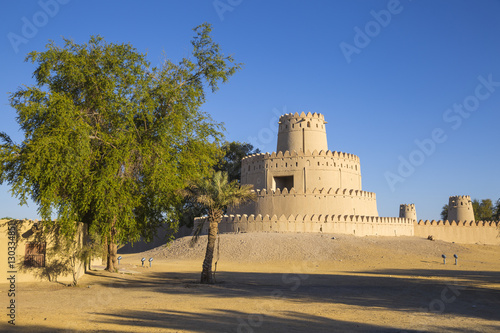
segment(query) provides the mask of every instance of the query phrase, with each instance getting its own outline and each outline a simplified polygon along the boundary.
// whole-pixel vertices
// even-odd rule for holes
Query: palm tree
[[[229,182],[227,172],[218,171],[213,173],[210,177],[203,178],[193,183],[186,189],[185,196],[190,196],[197,202],[206,207],[208,214],[209,227],[207,248],[202,268],[201,283],[212,283],[212,265],[215,243],[218,233],[218,225],[222,218],[226,208],[229,206],[236,206],[250,200],[255,200],[256,194],[252,189],[252,185],[244,185],[240,186],[237,181]],[[193,241],[196,241],[202,228],[201,224],[196,231]]]

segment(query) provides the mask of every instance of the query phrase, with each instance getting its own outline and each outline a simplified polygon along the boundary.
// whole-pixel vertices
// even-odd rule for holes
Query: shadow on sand
[[[402,270],[393,269],[373,271],[335,274],[298,274],[231,272],[219,272],[217,276],[218,283],[214,285],[200,285],[197,281],[200,275],[196,273],[152,272],[139,276],[107,275],[100,278],[98,284],[112,288],[129,288],[172,295],[196,295],[207,300],[206,308],[210,309],[210,297],[227,298],[229,303],[231,298],[242,297],[255,300],[257,304],[262,303],[262,310],[255,314],[219,309],[214,309],[209,313],[193,313],[162,309],[155,310],[110,312],[94,312],[96,323],[109,323],[131,327],[136,327],[140,330],[149,327],[200,332],[221,332],[221,326],[228,332],[235,332],[239,326],[239,332],[296,331],[309,331],[322,332],[333,331],[406,332],[418,332],[401,328],[374,326],[291,312],[269,312],[266,306],[279,299],[302,303],[306,306],[311,303],[342,304],[399,311],[403,315],[425,312],[496,321],[500,320],[498,309],[500,294],[499,289],[487,287],[487,283],[499,283],[500,273],[492,271],[430,270]],[[492,331],[500,330],[500,326],[492,326]],[[465,332],[471,329],[457,330],[452,332]],[[438,327],[434,327],[435,331],[445,331]],[[93,271],[94,275],[102,275]]]

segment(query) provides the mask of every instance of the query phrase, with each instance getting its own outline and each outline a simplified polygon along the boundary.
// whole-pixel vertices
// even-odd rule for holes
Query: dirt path
[[[78,288],[51,283],[27,283],[18,285],[16,331],[6,325],[5,317],[0,325],[1,331],[66,332],[333,332],[357,331],[365,332],[500,332],[500,265],[499,246],[461,245],[410,238],[357,237],[314,234],[240,234],[222,235],[216,285],[198,285],[205,240],[193,249],[188,246],[189,237],[178,240],[167,248],[158,248],[144,253],[123,255],[121,266],[128,274],[109,274],[103,271],[93,271],[81,279]],[[140,268],[140,257],[154,257],[152,268]],[[448,262],[444,266],[440,257],[442,253],[448,254]],[[459,257],[459,265],[455,267],[452,257],[455,252]],[[2,299],[6,299],[5,287],[1,289]]]

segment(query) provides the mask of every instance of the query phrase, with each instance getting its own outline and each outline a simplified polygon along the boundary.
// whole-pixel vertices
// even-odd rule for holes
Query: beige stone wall
[[[311,152],[282,152],[250,155],[242,159],[241,180],[241,184],[253,184],[255,189],[275,190],[277,188],[274,181],[276,177],[280,177],[293,176],[293,186],[298,193],[304,193],[308,190],[327,188],[346,188],[350,189],[361,190],[361,182],[360,159],[355,155],[341,152],[323,151],[315,151]]]
[[[72,273],[58,273],[58,270],[64,269],[59,264],[65,260],[58,255],[50,255],[50,249],[53,247],[55,239],[49,237],[45,239],[46,247],[46,255],[45,259],[46,267],[42,268],[30,268],[29,270],[21,269],[22,264],[25,258],[26,244],[35,240],[35,235],[36,229],[33,228],[37,221],[27,220],[16,220],[17,245],[16,250],[16,282],[30,282],[44,280],[48,279],[48,274],[59,282],[69,283],[73,282],[73,277]],[[8,268],[7,264],[8,256],[8,242],[9,220],[0,220],[0,260],[1,264],[0,275],[0,281],[6,281]],[[86,238],[87,234],[86,224],[80,223],[75,237],[75,244],[81,246]],[[78,261],[74,267],[77,277],[81,277],[85,272],[84,262]]]
[[[279,217],[276,215],[271,216],[267,215],[243,215],[225,215],[219,225],[219,231],[222,233],[245,232],[318,232],[329,233],[350,234],[358,236],[365,236],[369,235],[380,236],[413,236],[413,221],[408,219],[379,217],[372,217],[348,215],[291,215],[287,217],[284,214]],[[196,218],[194,231],[197,225],[204,222],[206,218]],[[203,233],[208,233],[208,223],[204,223]]]
[[[297,193],[293,187],[290,192],[286,189],[282,191],[278,189],[275,191],[257,190],[257,200],[229,210],[228,214],[246,214],[277,215],[316,214],[320,213],[324,215],[353,215],[378,216],[375,193],[351,189],[319,189],[309,190],[304,193]]]
[[[425,221],[421,220],[417,222],[416,221],[414,230],[415,236],[427,238],[429,236],[433,236],[434,239],[464,244],[479,244],[500,245],[499,230],[499,222],[485,222],[481,221],[477,222],[468,222],[443,221],[427,220]]]

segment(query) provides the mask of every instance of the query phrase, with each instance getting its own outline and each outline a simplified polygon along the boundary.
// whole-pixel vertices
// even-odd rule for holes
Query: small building
[[[85,244],[87,244],[88,234],[86,224],[78,223],[74,237],[67,239],[59,232],[59,227],[56,222],[53,226],[45,226],[37,220],[5,220],[0,220],[0,258],[2,268],[0,272],[0,281],[7,281],[8,277],[15,275],[16,282],[29,282],[45,280],[66,283],[75,283],[85,272],[85,260],[81,258],[85,256]]]

